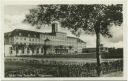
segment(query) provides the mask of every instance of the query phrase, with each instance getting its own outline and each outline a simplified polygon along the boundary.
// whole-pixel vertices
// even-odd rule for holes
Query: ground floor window
[[[58,53],[58,49],[55,49],[55,53]]]
[[[41,48],[41,53],[43,53],[43,48]]]
[[[16,55],[18,53],[18,49],[16,47]]]
[[[39,53],[39,48],[37,48],[37,53]]]
[[[30,53],[29,47],[27,50],[27,53]]]

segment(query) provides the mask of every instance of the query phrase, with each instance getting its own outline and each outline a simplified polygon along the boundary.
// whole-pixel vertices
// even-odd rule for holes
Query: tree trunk
[[[18,50],[17,48],[19,47],[16,47],[16,55],[14,56],[17,56]]]
[[[100,33],[96,33],[96,53],[97,65],[97,75],[100,76],[101,72],[101,68],[100,59],[101,55],[100,54]]]

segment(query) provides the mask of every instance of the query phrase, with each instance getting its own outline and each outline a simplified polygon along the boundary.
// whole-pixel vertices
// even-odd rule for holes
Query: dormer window
[[[21,36],[21,33],[19,33],[19,36]]]

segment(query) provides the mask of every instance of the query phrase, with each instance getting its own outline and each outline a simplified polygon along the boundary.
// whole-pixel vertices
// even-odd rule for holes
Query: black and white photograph
[[[124,77],[124,52],[123,27],[124,29],[123,20],[123,4],[65,4],[40,4],[35,5],[4,5],[4,25],[3,29],[4,35],[4,77],[7,78],[57,78],[62,77],[60,78],[68,77],[66,78],[77,77],[85,77],[83,78],[92,77]]]

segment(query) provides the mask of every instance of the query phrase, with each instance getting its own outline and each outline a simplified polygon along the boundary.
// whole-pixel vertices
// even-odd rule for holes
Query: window
[[[18,48],[16,48],[16,55],[18,52]]]
[[[32,53],[34,53],[34,50],[32,50]]]
[[[23,39],[26,40],[26,38]]]
[[[55,49],[55,53],[57,53],[57,49]]]
[[[12,52],[13,48],[11,46],[10,48],[10,54],[12,54]]]
[[[15,38],[18,39],[18,37]]]
[[[22,50],[23,55],[24,54],[24,50]]]
[[[10,47],[10,51],[11,50],[14,48]]]
[[[28,34],[28,37],[30,37],[30,34]]]
[[[30,53],[29,49],[27,49],[27,53]]]
[[[39,48],[37,48],[37,53],[39,53]]]
[[[28,40],[31,41],[31,38]]]
[[[43,48],[41,48],[41,53],[43,53]]]
[[[12,50],[10,50],[10,54],[12,54]]]
[[[13,38],[10,39],[13,41]]]

